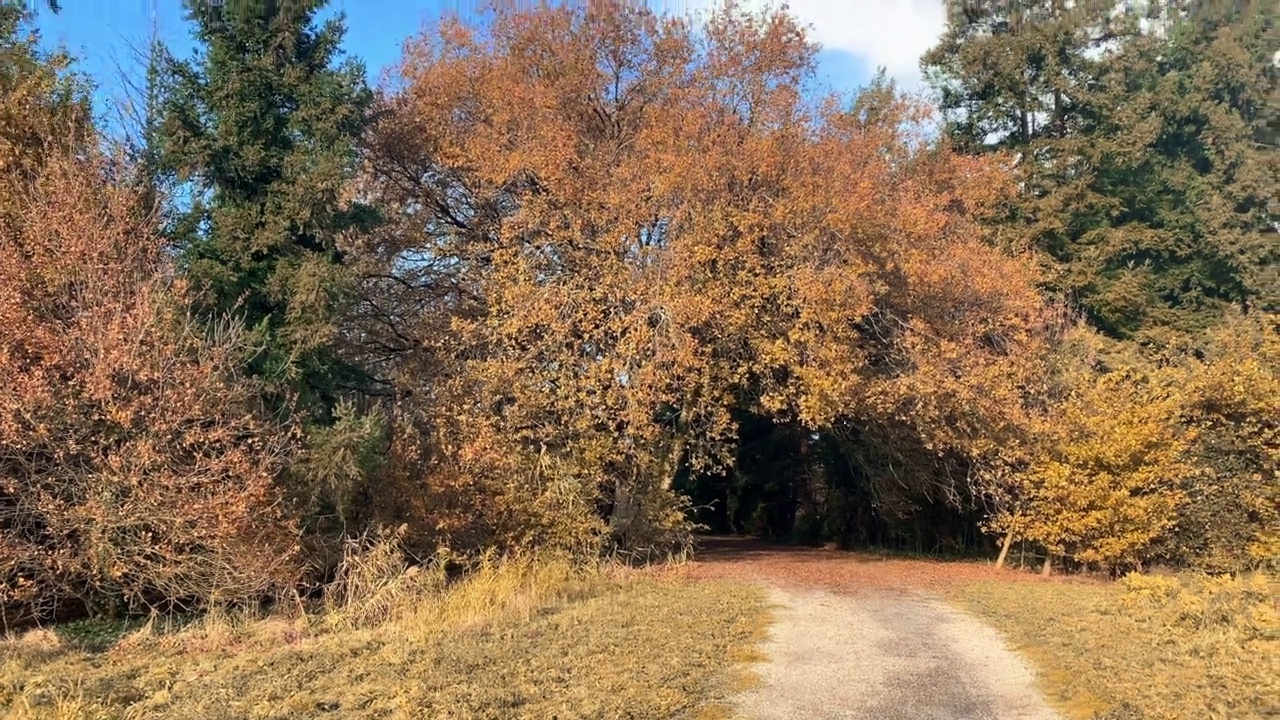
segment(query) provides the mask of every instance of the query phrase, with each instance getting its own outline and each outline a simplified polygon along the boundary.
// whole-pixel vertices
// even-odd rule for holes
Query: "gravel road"
[[[846,596],[822,590],[772,589],[776,620],[763,649],[769,660],[754,668],[762,684],[741,697],[741,713],[756,720],[843,719],[910,720],[1058,720],[1034,688],[1034,676],[1023,660],[1006,648],[999,635],[980,621],[927,596],[883,591]]]
[[[799,548],[782,548],[744,539],[708,538],[691,570],[695,577],[722,578],[768,587],[775,608],[768,638],[761,648],[768,659],[752,667],[761,683],[737,698],[740,715],[758,720],[1061,720],[1036,689],[1033,671],[989,625],[939,599],[949,583],[986,579],[1015,582],[1017,575],[1001,574],[974,564],[878,559],[872,557]]]

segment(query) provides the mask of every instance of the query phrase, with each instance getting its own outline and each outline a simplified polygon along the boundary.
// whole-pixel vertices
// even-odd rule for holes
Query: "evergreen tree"
[[[176,210],[170,231],[186,273],[201,296],[196,313],[211,321],[229,314],[241,318],[258,336],[265,350],[250,361],[249,371],[266,379],[274,405],[294,403],[314,451],[298,471],[309,490],[327,489],[330,500],[343,501],[366,465],[373,422],[358,416],[344,400],[367,380],[360,368],[342,358],[340,320],[351,299],[352,282],[338,241],[345,235],[367,231],[376,219],[371,209],[346,197],[356,162],[356,145],[369,122],[373,100],[362,65],[354,59],[341,60],[342,17],[317,22],[322,0],[263,0],[218,4],[189,0],[186,7],[201,49],[191,61],[167,60],[163,117],[155,137],[157,167],[180,181],[186,201]]]
[[[1077,302],[1095,327],[1113,337],[1160,345],[1213,324],[1227,306],[1275,306],[1274,233],[1267,216],[1267,200],[1274,185],[1274,147],[1256,141],[1265,129],[1266,96],[1272,90],[1273,16],[1262,2],[1148,3],[1145,18],[1134,12],[1132,3],[1074,3],[1046,0],[1020,4],[971,4],[969,13],[957,13],[943,39],[921,62],[938,92],[949,134],[958,147],[976,153],[1008,148],[1016,153],[1022,190],[1010,209],[1006,234],[1037,248],[1049,262],[1048,287]]]

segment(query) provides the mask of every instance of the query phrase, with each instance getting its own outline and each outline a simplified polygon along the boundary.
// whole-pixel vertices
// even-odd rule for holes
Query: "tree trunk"
[[[1041,570],[1041,576],[1049,576],[1052,571],[1052,553],[1046,553],[1045,560]]]
[[[1010,549],[1013,537],[1013,532],[1011,528],[1006,533],[1003,539],[1001,547],[995,566],[998,569],[1003,569]]]
[[[677,475],[679,474],[684,457],[685,445],[685,441],[682,437],[674,442],[674,448],[667,458],[664,469],[663,484],[663,489],[668,490],[672,487]]]
[[[1057,138],[1064,138],[1066,133],[1062,90],[1055,86],[1053,93],[1053,118],[1054,130]],[[1053,4],[1054,18],[1062,18],[1063,3],[1062,0],[1056,0]],[[1061,79],[1055,78],[1055,84]]]
[[[1063,106],[1063,99],[1061,90],[1055,89],[1053,97],[1053,111],[1056,136],[1060,139],[1065,137],[1065,120]]]
[[[637,504],[633,489],[635,482],[634,478],[629,480],[621,476],[615,479],[614,500],[613,511],[610,518],[610,528],[616,540],[625,546],[637,513]]]

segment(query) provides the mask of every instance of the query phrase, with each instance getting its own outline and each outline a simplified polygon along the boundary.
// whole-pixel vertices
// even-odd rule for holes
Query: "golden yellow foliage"
[[[1209,334],[1203,356],[1190,358],[1178,369],[1176,383],[1184,396],[1184,421],[1198,433],[1193,449],[1199,469],[1187,488],[1189,497],[1184,522],[1169,551],[1174,557],[1214,571],[1237,571],[1251,567],[1280,565],[1280,340],[1274,315],[1259,314],[1232,318]]]
[[[1061,347],[1050,390],[1025,442],[1008,451],[1007,474],[998,488],[1003,507],[991,527],[1079,561],[1111,568],[1132,567],[1150,559],[1223,573],[1274,565],[1280,555],[1280,423],[1280,377],[1280,341],[1273,316],[1257,314],[1230,318],[1202,338],[1200,348],[1170,348],[1154,360],[1117,347],[1080,328],[1069,333]]]
[[[1194,470],[1187,453],[1195,432],[1179,424],[1182,399],[1166,373],[1144,373],[1132,367],[1100,371],[1087,367],[1068,368],[1057,380],[1062,391],[1032,423],[1023,467],[1015,476],[1007,510],[994,525],[1018,539],[1035,542],[1052,553],[1084,563],[1109,568],[1141,566],[1151,545],[1176,525],[1185,498],[1184,483]]]

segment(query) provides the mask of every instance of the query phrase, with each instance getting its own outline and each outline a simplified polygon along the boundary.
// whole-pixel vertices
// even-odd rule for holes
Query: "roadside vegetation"
[[[1172,720],[1183,718],[1259,719],[1273,717],[1280,708],[1280,673],[1280,613],[1277,582],[1262,573],[1242,576],[1131,575],[1118,582],[1071,580],[1040,582],[1005,582],[990,580],[958,586],[948,594],[995,626],[1038,667],[1042,688],[1069,718],[1084,720]]]
[[[1036,558],[1043,571],[1119,578],[1157,566],[1236,579],[1280,570],[1280,288],[1276,188],[1280,183],[1280,81],[1271,1],[961,3],[921,67],[932,97],[905,93],[881,72],[856,93],[825,93],[810,32],[789,12],[726,3],[694,20],[615,2],[496,9],[475,25],[450,17],[409,37],[381,88],[343,47],[344,22],[321,1],[185,1],[195,51],[183,58],[153,43],[121,124],[94,116],[93,84],[74,59],[40,42],[39,18],[15,3],[0,4],[0,625],[7,634],[3,702],[9,713],[215,717],[233,712],[440,713],[546,716],[693,713],[714,703],[724,664],[759,617],[751,594],[591,571],[603,560],[637,564],[687,557],[697,528],[899,552]],[[1165,700],[1204,712],[1245,712],[1256,667],[1226,643],[1267,652],[1272,622],[1250,579],[1126,580],[1119,586],[1066,585],[1061,603],[1042,585],[992,586],[971,598],[1014,636],[1060,647],[1068,702],[1091,705],[1076,679],[1095,673],[1097,702],[1158,714]],[[350,548],[399,527],[370,582]],[[1177,678],[1203,670],[1219,688],[1179,680],[1140,689],[1124,662]],[[154,619],[110,643],[96,622]],[[69,621],[96,639],[85,650],[55,628]],[[581,672],[557,676],[552,652],[570,652]],[[1137,660],[1141,643],[1170,661],[1160,668]]]
[[[295,718],[677,718],[706,719],[728,717],[727,699],[746,677],[736,663],[748,659],[765,623],[765,603],[758,589],[726,583],[691,583],[603,565],[589,569],[567,560],[550,558],[484,562],[461,580],[447,584],[442,563],[430,562],[408,572],[383,547],[347,559],[341,584],[322,606],[277,607],[270,612],[220,611],[195,618],[154,618],[129,622],[94,620],[29,631],[0,642],[0,717],[15,720],[91,720]]]

